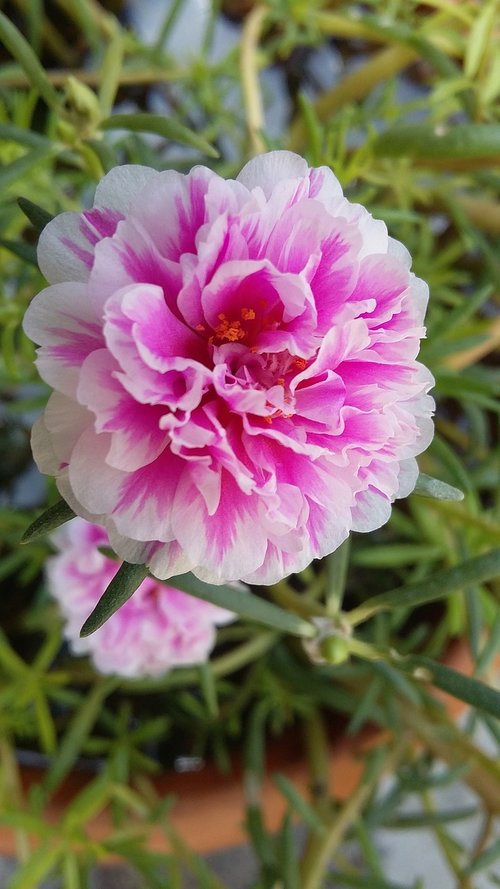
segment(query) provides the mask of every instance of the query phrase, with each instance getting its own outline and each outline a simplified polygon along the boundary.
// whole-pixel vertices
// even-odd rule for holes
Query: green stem
[[[159,32],[158,37],[154,45],[154,50],[159,53],[163,48],[183,4],[183,0],[174,0],[174,3],[169,4],[168,9]]]
[[[348,75],[335,87],[321,96],[314,106],[317,117],[320,121],[326,121],[340,108],[345,105],[362,100],[370,93],[377,84],[394,77],[402,70],[418,58],[418,54],[414,50],[407,47],[393,46],[376,53],[370,60]],[[298,151],[302,148],[307,134],[305,122],[299,119],[292,128],[290,146],[291,150]]]
[[[327,614],[331,616],[338,614],[341,608],[346,582],[349,563],[350,547],[350,538],[347,538],[338,549],[326,558],[327,588],[326,599],[327,597],[326,608]]]
[[[276,642],[279,634],[269,631],[262,631],[240,646],[214,660],[211,665],[212,674],[217,678],[221,678],[234,672],[263,656]],[[152,679],[123,681],[122,685],[130,692],[139,694],[154,691],[186,686],[190,684],[199,684],[199,673],[198,668],[182,668],[172,672],[163,680],[156,680]]]
[[[406,745],[400,744],[383,758],[368,779],[366,774],[356,789],[338,811],[329,824],[324,834],[311,834],[308,840],[301,867],[301,889],[319,889],[323,884],[326,872],[339,846],[343,840],[348,830],[359,817],[365,805],[376,786],[383,771],[393,771],[404,752]]]
[[[432,717],[422,711],[418,712],[403,705],[399,710],[400,719],[433,754],[451,766],[460,766],[467,762],[468,768],[462,779],[482,799],[485,806],[491,813],[500,813],[500,767],[472,743],[446,716],[437,714]]]
[[[166,81],[181,80],[188,77],[188,73],[179,69],[155,67],[140,69],[122,69],[118,81],[119,86],[136,85],[147,85],[153,83],[161,83]],[[47,71],[46,76],[49,83],[55,87],[63,87],[71,75],[81,82],[93,87],[99,87],[102,82],[102,73],[100,69],[93,70],[81,69],[62,69],[55,71]],[[31,83],[22,70],[10,70],[0,75],[0,85],[4,87],[10,87],[21,89],[30,87]]]
[[[18,810],[24,810],[23,793],[18,764],[12,746],[5,737],[0,739],[0,808],[6,808],[6,803],[13,803]],[[31,851],[27,832],[17,828],[15,835],[16,857],[25,864],[30,859]]]
[[[257,54],[264,21],[268,11],[266,6],[256,6],[246,18],[241,41],[240,65],[244,104],[252,154],[256,155],[264,152],[266,148],[262,135],[264,127],[264,117],[261,92],[259,80]]]
[[[303,594],[299,594],[290,589],[286,581],[280,581],[268,589],[274,602],[287,610],[291,611],[306,619],[310,619],[313,616],[326,616],[326,610],[318,603],[311,600],[309,590]]]
[[[329,746],[323,718],[316,709],[304,723],[305,745],[310,777],[310,789],[314,807],[321,818],[327,818],[330,809],[329,788]]]
[[[440,824],[437,823],[433,825],[433,830],[436,840],[449,867],[457,880],[457,889],[474,889],[468,877],[463,877],[460,863],[457,859],[456,849],[448,834]],[[435,814],[436,810],[430,793],[428,790],[421,793],[424,811],[428,814]]]

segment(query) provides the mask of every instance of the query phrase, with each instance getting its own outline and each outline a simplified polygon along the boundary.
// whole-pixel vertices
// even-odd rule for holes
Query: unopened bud
[[[340,636],[332,635],[323,640],[320,646],[320,652],[326,663],[334,665],[337,665],[342,663],[349,659],[350,655],[348,640]]]
[[[74,127],[75,135],[81,138],[85,138],[93,135],[101,117],[101,111],[96,94],[85,84],[70,76],[67,80],[65,86],[65,121]]]

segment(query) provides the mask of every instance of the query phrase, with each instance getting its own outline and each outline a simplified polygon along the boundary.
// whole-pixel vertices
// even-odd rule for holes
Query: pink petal
[[[41,346],[38,352],[37,367],[42,378],[55,389],[69,396],[74,396],[78,382],[79,370],[82,363],[89,354],[103,345],[103,337],[99,323],[87,299],[86,287],[82,284],[71,283],[67,284],[57,284],[45,289],[33,299],[26,313],[23,326],[27,335]]]
[[[52,284],[56,285],[62,282],[86,281],[93,263],[94,253],[93,246],[89,242],[81,228],[81,214],[71,212],[67,212],[59,215],[46,225],[40,235],[37,248],[38,262],[43,275]]]
[[[107,463],[115,468],[130,472],[150,463],[157,458],[167,445],[169,437],[160,428],[160,421],[165,409],[155,405],[144,405],[134,400],[117,379],[119,367],[107,350],[103,349],[95,352],[87,358],[82,366],[77,396],[80,403],[85,405],[94,413],[96,420],[94,427],[97,433],[106,432],[111,434],[110,448],[106,458]]]
[[[222,495],[217,511],[209,518],[203,499],[185,474],[180,480],[174,500],[172,519],[178,541],[196,567],[192,569],[195,575],[208,582],[218,584],[242,578],[262,564],[267,545],[266,535],[260,528],[256,517],[254,500],[241,492],[230,476],[226,475],[222,481]]]
[[[89,279],[89,298],[97,314],[101,314],[107,300],[120,290],[126,287],[140,284],[153,285],[161,288],[165,299],[173,308],[181,283],[181,271],[177,262],[161,255],[153,239],[136,224],[132,217],[119,223],[115,236],[111,239],[103,239],[95,247],[94,263]]]

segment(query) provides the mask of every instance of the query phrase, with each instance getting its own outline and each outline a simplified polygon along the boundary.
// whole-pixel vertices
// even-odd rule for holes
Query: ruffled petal
[[[86,290],[84,284],[70,283],[54,285],[44,290],[33,299],[25,315],[23,326],[25,333],[41,347],[38,351],[37,366],[41,377],[55,389],[69,396],[75,396],[81,364],[91,352],[102,347],[104,341],[101,327],[87,299]]]
[[[111,433],[110,446],[106,459],[110,466],[128,472],[132,472],[152,462],[162,453],[168,442],[168,436],[160,427],[160,422],[165,410],[161,406],[138,403],[121,384],[118,378],[119,367],[106,349],[93,352],[82,365],[77,396],[80,403],[87,406],[95,417],[94,428],[97,433]]]

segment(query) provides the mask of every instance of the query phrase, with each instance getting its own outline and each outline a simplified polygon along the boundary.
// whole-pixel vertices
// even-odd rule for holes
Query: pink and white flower
[[[34,456],[42,472],[55,475],[61,494],[79,515],[106,526],[115,551],[129,562],[145,562],[159,579],[188,571],[213,584],[239,579],[269,584],[335,550],[352,530],[369,531],[388,521],[393,500],[411,493],[417,477],[416,455],[427,447],[433,434],[430,372],[417,361],[429,288],[410,271],[410,255],[363,207],[349,202],[329,168],[310,169],[302,158],[289,152],[272,152],[249,161],[236,180],[226,180],[200,165],[186,175],[134,166],[115,167],[98,185],[93,210],[59,215],[41,233],[38,262],[51,285],[34,299],[25,318],[25,332],[40,345],[37,364],[42,377],[55,390],[33,432]]]
[[[150,577],[145,579],[131,598],[99,629],[88,638],[80,638],[80,629],[118,569],[118,563],[100,552],[99,547],[110,545],[104,528],[76,518],[58,530],[51,539],[59,552],[47,561],[47,573],[49,590],[58,603],[65,621],[65,635],[74,653],[90,655],[97,669],[104,673],[110,673],[132,678],[148,675],[160,675],[175,667],[198,664],[206,661],[215,643],[215,627],[233,621],[234,614],[168,586]]]

